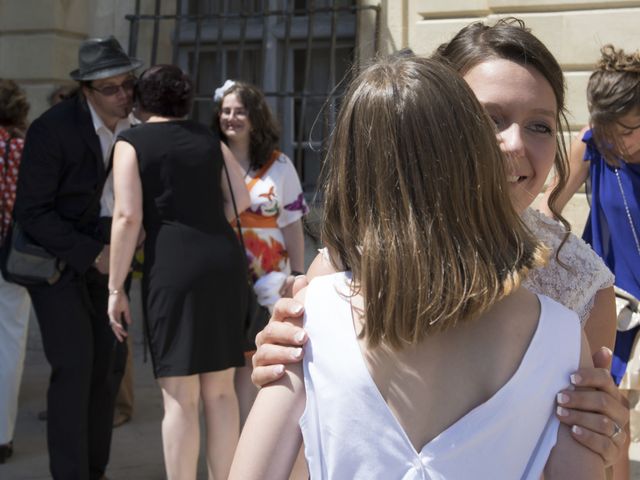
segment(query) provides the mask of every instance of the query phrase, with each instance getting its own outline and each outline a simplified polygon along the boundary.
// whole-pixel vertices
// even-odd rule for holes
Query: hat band
[[[123,61],[115,62],[114,61],[104,62],[102,64],[87,66],[80,66],[79,73],[83,75],[91,74],[102,70],[116,68],[121,67],[130,66],[134,67],[134,64],[128,59],[124,59]]]

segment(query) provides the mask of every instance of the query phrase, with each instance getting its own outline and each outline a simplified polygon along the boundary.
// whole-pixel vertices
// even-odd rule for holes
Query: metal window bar
[[[306,117],[307,101],[308,97],[303,95],[301,99],[301,104],[299,116],[299,120],[296,153],[294,163],[301,178],[305,179],[305,172],[303,160],[303,149],[299,147],[303,144],[305,121]],[[307,87],[309,83],[311,63],[311,55],[313,44],[314,12],[315,0],[310,0],[311,7],[307,19],[307,33],[305,59],[303,93],[307,93]]]
[[[278,113],[282,116],[290,102],[297,102],[299,106],[290,124],[294,131],[289,141],[294,150],[294,162],[304,184],[314,184],[314,180],[305,178],[305,152],[321,148],[335,122],[337,102],[342,94],[343,86],[338,78],[337,55],[338,48],[345,48],[338,23],[346,19],[353,23],[351,44],[353,49],[352,60],[357,69],[360,61],[358,43],[360,39],[362,15],[366,10],[374,13],[372,47],[377,54],[380,23],[380,5],[346,5],[338,0],[323,1],[309,0],[306,8],[296,8],[294,0],[283,0],[276,2],[280,8],[271,8],[275,0],[262,0],[260,10],[257,2],[242,0],[241,12],[229,11],[229,2],[217,1],[215,11],[210,7],[206,13],[200,11],[199,2],[195,2],[195,12],[188,10],[188,2],[176,0],[175,14],[161,13],[161,0],[154,0],[154,13],[141,13],[141,0],[136,0],[134,13],[125,17],[130,23],[129,53],[134,56],[141,41],[140,26],[142,22],[153,22],[150,66],[157,62],[161,21],[174,22],[172,58],[173,63],[180,64],[181,52],[192,52],[189,68],[196,91],[195,102],[211,102],[212,85],[205,85],[206,91],[201,90],[200,80],[201,58],[204,53],[214,53],[214,63],[220,85],[228,74],[228,54],[235,52],[235,77],[242,80],[247,52],[251,50],[254,62],[256,50],[250,46],[260,43],[260,64],[257,70],[260,79],[266,78],[267,68],[280,68],[275,83],[270,83],[271,88],[265,88],[261,80],[253,82],[262,86],[266,97],[275,99]],[[311,89],[312,56],[319,45],[328,49],[328,82],[321,88]],[[321,140],[307,138],[309,101],[323,103]],[[294,73],[293,53],[296,48],[302,47],[305,53],[302,85],[298,87],[292,80]],[[278,34],[277,42],[281,61],[267,64],[267,44],[276,29]],[[327,29],[317,28],[317,21],[324,16]],[[249,26],[260,31],[260,35],[249,38]],[[300,25],[303,25],[304,34],[300,34]]]

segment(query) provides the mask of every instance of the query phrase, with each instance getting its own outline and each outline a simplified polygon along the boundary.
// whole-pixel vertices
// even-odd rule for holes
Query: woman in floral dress
[[[279,129],[262,92],[256,87],[247,83],[228,80],[223,86],[216,90],[215,98],[217,109],[214,125],[245,172],[245,181],[251,197],[251,206],[239,215],[250,275],[260,304],[271,307],[279,297],[290,297],[294,276],[304,271],[304,243],[302,217],[308,210],[297,173],[290,159],[277,148],[279,140]],[[240,417],[243,424],[257,392],[250,379],[251,366],[236,370],[236,388],[240,404]]]

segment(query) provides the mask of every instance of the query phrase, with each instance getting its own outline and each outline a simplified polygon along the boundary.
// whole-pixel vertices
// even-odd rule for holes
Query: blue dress
[[[603,259],[615,276],[615,284],[640,299],[640,253],[635,242],[614,168],[608,165],[599,151],[592,136],[592,131],[588,130],[581,140],[587,144],[584,160],[590,162],[590,173],[592,188],[591,211],[582,237]],[[620,161],[619,175],[636,233],[640,238],[640,165],[627,163]],[[638,328],[625,332],[617,332],[611,373],[617,385],[623,379]]]

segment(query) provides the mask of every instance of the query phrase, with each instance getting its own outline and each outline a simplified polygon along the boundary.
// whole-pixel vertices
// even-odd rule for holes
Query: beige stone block
[[[636,0],[488,0],[489,7],[496,13],[503,12],[511,12],[509,13],[538,11],[547,12],[554,10],[558,11],[575,10],[622,8],[629,7],[640,6],[640,1]]]
[[[0,69],[6,77],[15,78],[22,81],[65,80],[69,78],[69,72],[77,67],[77,52],[81,39],[73,38],[48,33],[43,34],[15,34],[0,37]]]
[[[478,19],[467,18],[457,19],[425,20],[416,22],[410,25],[409,36],[409,46],[417,53],[423,55],[430,55],[442,43],[450,40],[459,30],[473,21],[477,21]]]
[[[490,12],[489,5],[491,0],[458,0],[454,1],[448,0],[416,0],[409,3],[409,22],[414,21],[428,19],[454,17],[487,16]]]
[[[598,58],[601,46],[607,43],[612,43],[617,46],[631,50],[638,49],[638,27],[640,23],[640,8],[630,8],[626,9],[617,9],[525,14],[519,15],[536,36],[543,42],[556,57],[563,67],[572,70],[591,70]],[[501,16],[491,15],[489,22],[494,21]]]
[[[586,90],[589,77],[591,73],[590,71],[585,71],[581,72],[566,72],[565,76],[567,87],[566,103],[569,114],[568,119],[573,130],[578,130],[588,123],[589,116],[586,98]]]
[[[598,59],[600,47],[608,42],[629,50],[638,49],[638,25],[640,25],[640,8],[627,8],[623,9],[606,9],[544,13],[527,13],[519,15],[536,36],[540,38],[566,69],[573,70],[590,70]],[[461,28],[474,21],[485,20],[490,24],[505,16],[493,14],[485,18],[456,18],[412,21],[409,25],[409,46],[422,54],[429,54],[438,45],[447,40]]]
[[[87,0],[0,0],[0,31],[19,32],[51,30],[57,30],[77,35],[87,35],[88,5]]]
[[[30,109],[28,119],[31,122],[49,108],[48,95],[60,84],[51,82],[46,82],[39,84],[32,84],[22,85],[27,95],[28,100],[30,104]]]

